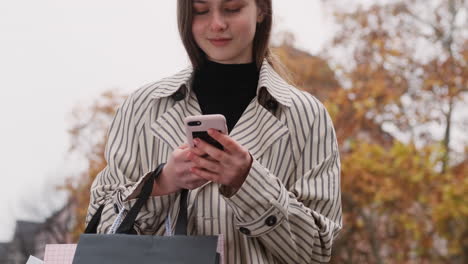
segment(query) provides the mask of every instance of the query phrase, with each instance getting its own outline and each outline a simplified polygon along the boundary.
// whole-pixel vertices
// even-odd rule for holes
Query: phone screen
[[[199,131],[195,132],[196,131],[192,132],[192,138],[199,138],[208,143],[214,146],[219,149],[224,150],[223,146],[217,141],[210,136],[208,134],[206,131]]]

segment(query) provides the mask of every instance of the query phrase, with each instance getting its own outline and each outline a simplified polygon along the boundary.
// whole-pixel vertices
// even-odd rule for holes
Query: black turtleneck
[[[223,114],[226,118],[229,133],[237,122],[248,105],[255,96],[259,75],[255,62],[244,64],[222,64],[207,60],[205,64],[200,69],[196,70],[193,83],[193,89],[197,97],[201,110],[203,114]]]

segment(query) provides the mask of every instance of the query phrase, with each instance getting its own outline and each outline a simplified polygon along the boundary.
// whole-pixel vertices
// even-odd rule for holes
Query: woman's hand
[[[191,149],[188,158],[196,165],[190,169],[192,173],[206,180],[215,182],[231,188],[234,194],[242,186],[250,170],[253,159],[247,149],[246,149],[229,136],[221,133],[213,129],[209,129],[208,133],[211,137],[219,142],[224,147],[224,151],[217,148],[199,139],[194,140],[196,147]]]
[[[188,159],[188,155],[191,153],[187,144],[184,144],[173,151],[170,156],[160,175],[155,181],[153,187],[152,196],[158,196],[165,195],[176,192],[182,189],[187,189],[191,190],[199,187],[209,181],[189,171],[195,164]]]

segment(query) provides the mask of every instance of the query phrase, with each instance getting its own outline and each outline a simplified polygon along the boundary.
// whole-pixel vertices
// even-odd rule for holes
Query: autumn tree
[[[328,50],[329,60],[342,87],[337,91],[333,92],[326,104],[335,122],[343,156],[343,206],[345,213],[345,228],[334,256],[336,263],[410,263],[415,262],[464,263],[468,262],[468,245],[466,240],[468,216],[462,197],[467,195],[466,171],[454,169],[457,163],[464,162],[463,148],[454,149],[452,143],[453,129],[462,129],[454,121],[454,114],[461,111],[465,104],[468,84],[467,65],[467,5],[465,1],[387,1],[383,4],[373,4],[367,7],[357,4],[354,9],[347,3],[348,11],[341,11],[337,1],[327,1],[327,5],[335,12],[338,30],[332,45]],[[436,134],[437,128],[443,131],[441,138]],[[404,145],[398,138],[407,138]]]
[[[417,0],[399,1],[385,1],[386,4],[375,4],[367,7],[357,4],[352,11],[340,11],[338,1],[326,1],[334,9],[338,28],[332,47],[329,51],[330,56],[340,80],[346,90],[346,97],[354,102],[354,112],[364,112],[370,120],[409,135],[411,140],[421,145],[428,143],[441,142],[443,146],[443,157],[442,172],[450,165],[451,137],[454,124],[453,116],[457,109],[462,111],[468,90],[467,54],[468,50],[468,3],[464,0]],[[433,128],[443,129],[443,136],[439,138]],[[461,161],[454,158],[454,162]]]
[[[85,225],[85,219],[89,202],[91,185],[94,179],[101,170],[107,165],[104,156],[104,150],[107,139],[107,131],[118,107],[123,101],[126,96],[116,91],[107,91],[97,98],[90,106],[82,105],[78,105],[73,109],[71,117],[71,126],[68,132],[71,139],[71,145],[69,149],[70,154],[80,157],[85,161],[86,167],[79,175],[69,178],[64,188],[68,191],[76,203],[75,215],[76,219],[72,234],[75,241],[77,241],[80,234],[84,231]]]

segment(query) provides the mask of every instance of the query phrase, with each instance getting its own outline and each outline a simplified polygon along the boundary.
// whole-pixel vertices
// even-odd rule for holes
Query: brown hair
[[[258,23],[253,42],[253,57],[259,70],[265,57],[272,66],[281,76],[287,77],[288,75],[284,67],[274,55],[271,50],[269,44],[272,26],[272,0],[255,0],[258,8],[260,9],[264,17],[262,22]],[[196,43],[192,33],[193,8],[192,4],[192,0],[178,0],[177,5],[177,13],[179,34],[192,64],[195,69],[197,69],[203,65],[206,58],[204,53]],[[288,81],[289,78],[284,78]]]

